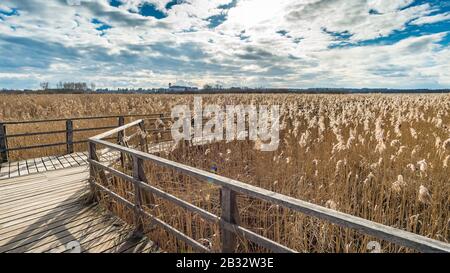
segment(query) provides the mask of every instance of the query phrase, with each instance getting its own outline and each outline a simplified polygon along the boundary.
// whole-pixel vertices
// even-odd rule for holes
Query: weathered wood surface
[[[88,152],[78,152],[75,153],[59,156],[44,157],[13,162],[7,162],[0,164],[0,181],[7,179],[31,174],[40,173],[57,170],[74,167],[84,166],[88,164]],[[104,161],[111,161],[118,158],[119,153],[108,149],[102,151],[101,160]]]
[[[0,182],[0,252],[137,252],[154,252],[158,251],[150,240],[144,237],[138,239],[133,236],[134,227],[127,225],[119,219],[107,213],[94,205],[86,205],[85,198],[89,191],[88,182],[89,170],[87,165],[42,172],[7,179]]]

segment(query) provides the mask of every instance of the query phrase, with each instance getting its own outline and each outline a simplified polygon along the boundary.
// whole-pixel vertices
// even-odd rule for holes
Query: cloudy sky
[[[95,82],[98,87],[164,87],[171,83],[201,86],[207,83],[219,83],[225,86],[276,87],[378,87],[401,88],[450,88],[450,0],[214,0],[0,0],[0,88],[38,88],[40,82],[48,81],[53,86],[59,81],[78,81]]]

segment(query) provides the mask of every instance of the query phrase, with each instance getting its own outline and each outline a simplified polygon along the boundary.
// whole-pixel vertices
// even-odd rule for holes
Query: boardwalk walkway
[[[58,156],[42,157],[38,158],[19,161],[12,162],[8,162],[0,164],[0,180],[22,176],[32,174],[40,173],[74,167],[83,166],[88,164],[87,160],[88,154],[87,152],[76,152],[78,153],[69,154]],[[118,153],[104,152],[101,159],[105,161],[112,160]]]
[[[98,206],[85,204],[85,198],[89,190],[88,181],[89,171],[85,153],[80,153],[62,157],[54,157],[10,163],[7,168],[2,165],[3,178],[0,182],[0,252],[145,252],[157,252],[152,242],[146,238],[136,239],[132,237],[133,228],[115,217],[102,210]],[[108,160],[108,155],[105,155],[104,160]]]

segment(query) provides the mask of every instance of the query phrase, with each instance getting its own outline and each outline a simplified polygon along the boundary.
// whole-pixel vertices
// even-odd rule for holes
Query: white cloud
[[[232,0],[186,0],[166,11],[167,0],[130,0],[118,8],[110,6],[107,0],[82,0],[80,6],[68,6],[65,0],[12,0],[0,6],[0,10],[11,11],[13,7],[19,10],[20,16],[3,16],[4,20],[0,22],[0,85],[13,75],[32,75],[33,80],[45,79],[55,83],[72,77],[80,80],[95,81],[99,87],[129,86],[142,87],[166,86],[168,82],[190,82],[200,86],[205,83],[219,81],[229,85],[301,87],[320,86],[397,87],[431,85],[450,86],[449,66],[450,56],[448,47],[440,44],[447,32],[392,41],[389,45],[377,44],[348,47],[332,47],[342,42],[351,44],[389,36],[396,32],[405,30],[409,24],[428,24],[445,20],[449,17],[449,13],[435,14],[437,9],[429,4],[410,6],[413,0],[360,0],[356,1],[340,0],[240,0],[235,7],[228,10],[219,9],[221,5],[230,4]],[[143,3],[150,3],[166,13],[167,17],[160,20],[135,13]],[[210,27],[209,17],[220,15],[225,21],[214,28]],[[92,23],[93,18],[113,27],[102,31],[96,30],[99,26]],[[16,54],[15,58],[10,57],[12,53]]]
[[[422,17],[414,20],[414,21],[411,22],[411,24],[418,25],[430,24],[445,21],[450,20],[450,12],[445,13],[429,16]]]
[[[369,0],[367,4],[368,8],[371,9],[378,11],[380,13],[385,13],[394,12],[400,9],[408,6],[414,2],[414,0],[393,0],[389,1],[383,0]]]

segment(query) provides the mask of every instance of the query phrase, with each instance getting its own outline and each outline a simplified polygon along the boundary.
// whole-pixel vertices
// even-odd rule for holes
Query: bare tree
[[[211,90],[212,89],[212,85],[208,84],[205,84],[203,87],[204,90]]]
[[[47,82],[42,82],[41,84],[40,82],[40,87],[44,90],[48,90],[49,86],[49,83]]]
[[[64,83],[63,84],[63,88],[64,90],[81,91],[87,91],[88,89],[88,84],[84,82],[66,82]]]

